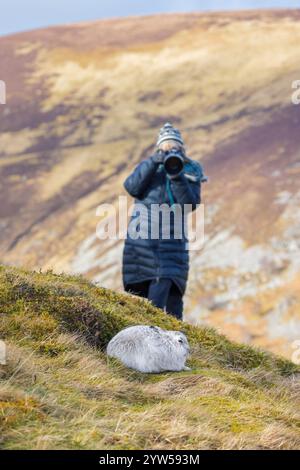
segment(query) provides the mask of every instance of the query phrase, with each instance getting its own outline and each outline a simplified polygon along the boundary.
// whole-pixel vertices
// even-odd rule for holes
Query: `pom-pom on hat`
[[[163,142],[167,141],[168,140],[174,140],[178,142],[182,145],[184,145],[184,143],[181,134],[179,130],[173,127],[171,123],[168,122],[160,129],[157,142],[157,146],[158,146]]]

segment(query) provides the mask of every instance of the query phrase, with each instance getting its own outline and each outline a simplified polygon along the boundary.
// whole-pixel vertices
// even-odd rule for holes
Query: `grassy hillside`
[[[2,266],[0,270],[0,337],[8,343],[8,358],[6,366],[1,366],[0,397],[0,442],[3,449],[110,449],[161,448],[176,449],[225,449],[229,448],[294,449],[300,447],[300,422],[299,369],[288,361],[249,347],[231,342],[211,329],[194,327],[171,318],[152,306],[148,301],[94,286],[82,278],[61,275],[34,273]],[[192,347],[192,355],[189,361],[192,370],[178,373],[142,374],[125,368],[115,360],[108,360],[104,352],[105,346],[111,337],[123,327],[132,324],[153,324],[169,329],[182,329],[187,335]]]

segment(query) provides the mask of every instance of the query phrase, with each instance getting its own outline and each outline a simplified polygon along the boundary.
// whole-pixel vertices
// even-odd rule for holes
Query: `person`
[[[199,163],[187,157],[183,140],[180,131],[167,122],[160,130],[154,153],[148,158],[142,161],[127,178],[124,183],[124,187],[131,196],[135,198],[135,205],[129,224],[123,252],[123,265],[122,269],[124,289],[136,295],[147,298],[156,306],[181,320],[183,316],[183,298],[186,288],[189,266],[189,258],[186,231],[180,230],[175,234],[178,223],[172,209],[169,220],[169,237],[163,236],[164,230],[161,220],[153,217],[151,208],[164,207],[172,208],[177,205],[183,208],[186,204],[191,210],[195,210],[201,201],[201,181],[203,177],[202,167]],[[168,173],[166,162],[167,156],[172,154],[179,155],[181,159],[182,165],[177,174]],[[153,230],[154,218],[158,227],[158,235],[153,237]],[[182,217],[179,225],[184,223],[184,212],[181,211]],[[141,232],[139,237],[132,227]],[[143,208],[147,210],[145,219]]]

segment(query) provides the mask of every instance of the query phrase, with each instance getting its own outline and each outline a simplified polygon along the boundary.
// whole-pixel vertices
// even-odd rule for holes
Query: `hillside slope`
[[[231,342],[211,329],[195,327],[182,323],[166,315],[143,299],[96,287],[81,278],[28,272],[12,268],[0,267],[0,336],[7,342],[7,365],[0,366],[0,446],[4,449],[132,449],[140,448],[169,449],[295,449],[300,447],[299,368],[287,361],[249,347]],[[169,329],[182,329],[188,336],[192,349],[192,355],[189,361],[192,370],[178,373],[142,374],[125,368],[116,361],[107,359],[104,349],[110,338],[123,327],[131,324],[154,324]]]
[[[193,253],[189,287],[185,304],[186,319],[194,323],[209,323],[235,339],[264,347],[291,357],[293,340],[299,339],[300,321],[300,265],[299,190],[300,106],[291,105],[292,81],[299,79],[300,10],[261,11],[212,14],[190,13],[115,19],[44,29],[0,38],[0,78],[7,82],[7,105],[0,107],[0,260],[8,264],[83,274],[107,287],[121,288],[120,259],[122,244],[114,240],[101,241],[94,235],[97,223],[96,208],[101,203],[117,203],[118,196],[123,194],[122,182],[137,163],[152,152],[159,127],[169,120],[180,128],[186,142],[188,155],[202,162],[211,182],[203,189],[206,243],[203,250]]]

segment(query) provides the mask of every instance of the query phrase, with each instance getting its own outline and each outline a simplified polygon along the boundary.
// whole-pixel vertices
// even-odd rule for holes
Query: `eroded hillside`
[[[120,259],[122,244],[115,241],[99,241],[95,234],[97,205],[108,202],[116,204],[118,196],[123,193],[122,182],[134,165],[153,150],[158,129],[167,119],[179,127],[186,141],[188,155],[202,162],[211,182],[204,187],[206,243],[203,250],[193,253],[189,288],[186,300],[186,320],[214,325],[233,338],[263,346],[291,357],[293,341],[300,335],[299,296],[300,288],[299,229],[300,107],[291,104],[292,81],[299,78],[300,48],[300,12],[295,10],[212,14],[157,15],[100,21],[34,31],[0,38],[0,78],[7,83],[7,105],[0,107],[0,256],[2,262],[38,268],[81,273],[105,286],[121,288]]]

